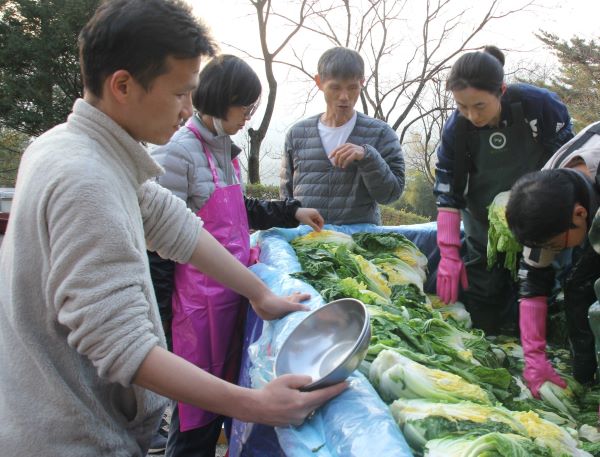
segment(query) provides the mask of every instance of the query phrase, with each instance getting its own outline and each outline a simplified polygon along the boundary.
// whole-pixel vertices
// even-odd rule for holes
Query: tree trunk
[[[257,130],[250,128],[248,132],[250,139],[250,150],[248,156],[248,175],[247,179],[250,184],[260,184],[260,149],[263,139],[263,135],[261,135],[259,130]]]

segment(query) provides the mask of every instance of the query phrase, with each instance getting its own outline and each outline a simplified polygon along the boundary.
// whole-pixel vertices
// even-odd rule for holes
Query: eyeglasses
[[[254,103],[246,106],[241,106],[242,110],[243,108],[244,116],[245,118],[249,119],[254,115],[258,108],[260,99]]]
[[[569,241],[569,233],[571,229],[569,229],[562,233],[565,235],[560,234],[555,237],[547,242],[539,246],[539,248],[545,249],[550,251],[559,252],[567,248]]]

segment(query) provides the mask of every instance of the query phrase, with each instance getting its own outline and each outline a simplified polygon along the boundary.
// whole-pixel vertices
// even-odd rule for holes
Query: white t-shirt
[[[351,119],[344,124],[338,127],[332,127],[326,126],[319,118],[318,129],[324,149],[328,157],[333,150],[339,146],[347,142],[347,140],[355,126],[357,118],[357,112],[355,111]]]

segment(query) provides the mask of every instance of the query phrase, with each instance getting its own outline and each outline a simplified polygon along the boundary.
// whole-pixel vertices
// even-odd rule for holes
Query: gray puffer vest
[[[347,142],[365,147],[365,157],[344,169],[332,165],[324,150],[318,130],[318,122],[321,115],[312,116],[297,123],[287,133],[280,177],[280,196],[299,199],[304,207],[318,208],[326,223],[333,224],[369,223],[380,224],[381,220],[378,205],[391,203],[400,197],[404,187],[404,162],[402,150],[396,133],[383,121],[358,113],[356,124]]]

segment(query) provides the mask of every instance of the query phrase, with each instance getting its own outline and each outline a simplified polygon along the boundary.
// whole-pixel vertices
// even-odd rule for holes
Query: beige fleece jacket
[[[167,400],[130,384],[138,368],[152,347],[165,343],[148,267],[146,249],[156,250],[163,256],[181,262],[189,260],[201,229],[201,221],[187,209],[185,203],[148,179],[160,173],[161,169],[143,147],[107,116],[84,101],[77,100],[67,122],[52,129],[34,141],[24,154],[19,170],[10,221],[0,252],[0,454],[14,456],[144,456]]]

